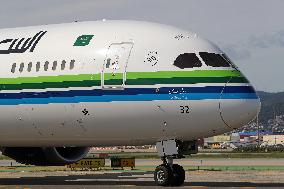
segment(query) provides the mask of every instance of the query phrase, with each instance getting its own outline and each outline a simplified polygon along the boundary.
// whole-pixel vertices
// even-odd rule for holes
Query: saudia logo
[[[0,44],[0,54],[4,54],[19,53],[23,53],[29,50],[29,52],[33,52],[36,46],[40,40],[47,32],[48,31],[39,31],[35,36],[25,39],[27,38],[15,39],[6,39],[1,41]],[[5,46],[8,45],[8,49],[3,50],[2,48],[1,50],[1,46]]]
[[[81,35],[83,36],[79,36],[75,42],[73,46],[85,46],[89,45],[90,42],[94,36],[95,35]]]

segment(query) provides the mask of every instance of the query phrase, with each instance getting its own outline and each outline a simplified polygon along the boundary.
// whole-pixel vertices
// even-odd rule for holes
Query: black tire
[[[173,177],[171,185],[174,186],[180,186],[184,183],[185,177],[185,172],[182,166],[181,166],[177,164],[173,164],[172,168],[173,170]]]
[[[154,177],[155,183],[159,186],[168,186],[172,184],[172,180],[173,176],[171,168],[167,165],[159,165],[161,166],[157,166],[154,173]]]

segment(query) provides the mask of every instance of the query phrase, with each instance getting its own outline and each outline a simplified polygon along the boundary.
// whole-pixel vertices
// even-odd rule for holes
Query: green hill
[[[273,118],[278,115],[284,115],[284,92],[274,93],[270,93],[259,91],[258,94],[261,100],[262,106],[259,118],[260,122],[265,123],[267,123],[268,120]]]

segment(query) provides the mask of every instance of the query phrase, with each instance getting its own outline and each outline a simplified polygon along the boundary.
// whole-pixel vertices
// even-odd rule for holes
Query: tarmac
[[[100,188],[162,188],[164,187],[157,187],[153,181],[153,172],[154,166],[158,165],[161,161],[153,159],[137,159],[136,162],[137,168],[134,170],[110,170],[112,169],[97,171],[27,171],[11,171],[11,172],[0,171],[0,188],[27,189],[34,189],[61,188],[65,189]],[[205,159],[201,160],[193,159],[185,159],[177,162],[185,167],[186,171],[186,180],[184,185],[177,188],[271,188],[284,188],[284,169],[277,169],[284,166],[284,159],[228,159],[217,158],[219,159]],[[197,170],[189,170],[188,166],[198,166],[203,167],[214,166],[218,167],[223,166],[229,167],[233,166],[251,167],[266,166],[265,168],[258,170],[253,169],[233,170],[215,170],[211,169]],[[8,166],[12,161],[0,161],[0,166]],[[270,166],[272,169],[268,170]]]

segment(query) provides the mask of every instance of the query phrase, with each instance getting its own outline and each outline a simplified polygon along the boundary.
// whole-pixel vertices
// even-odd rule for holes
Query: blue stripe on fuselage
[[[253,88],[249,86],[237,86],[227,87],[223,91],[224,87],[217,87],[212,86],[208,87],[186,87],[164,88],[160,88],[157,93],[156,88],[127,88],[123,90],[104,90],[100,89],[88,90],[81,90],[59,91],[37,92],[4,93],[0,93],[0,105],[36,104],[64,103],[95,102],[102,102],[125,101],[144,101],[167,100],[192,100],[215,99],[220,99],[220,95],[222,91],[222,99],[257,99],[258,97],[255,92]]]
[[[104,102],[127,101],[145,101],[168,100],[195,100],[216,99],[220,99],[220,93],[195,93],[191,94],[187,93],[188,94],[157,94],[129,95],[124,95],[90,96],[85,96],[65,97],[61,97],[39,98],[34,98],[12,99],[0,99],[0,105],[8,105],[29,104],[39,104],[62,103],[69,103],[92,102]],[[254,93],[227,93],[222,95],[222,99],[258,99],[257,95]]]
[[[216,86],[207,86],[205,87],[167,87],[159,88],[159,91],[157,92],[156,88],[126,88],[123,90],[105,90],[101,89],[85,90],[81,90],[59,91],[35,92],[30,92],[8,93],[0,93],[0,99],[11,99],[34,98],[40,98],[61,97],[87,96],[95,96],[118,95],[129,95],[152,94],[172,94],[195,93],[219,93],[224,92],[222,93],[255,93],[254,89],[250,86],[234,86],[226,87],[224,91],[223,91],[224,87]]]

